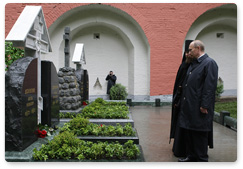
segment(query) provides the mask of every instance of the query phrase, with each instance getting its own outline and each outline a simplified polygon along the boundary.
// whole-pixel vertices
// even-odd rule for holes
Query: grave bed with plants
[[[141,147],[138,145],[134,144],[132,140],[130,140],[123,144],[116,142],[109,143],[107,142],[101,142],[93,143],[95,142],[81,140],[75,135],[71,132],[66,131],[59,134],[46,144],[42,144],[41,148],[34,148],[33,153],[33,161],[48,161],[52,162],[59,161],[100,161],[98,160],[105,161],[144,161],[142,154]]]
[[[80,117],[76,117],[64,124],[60,131],[61,132],[67,131],[72,132],[77,135],[79,139],[97,142],[98,141],[106,141],[110,142],[114,141],[118,141],[121,143],[123,143],[129,140],[133,140],[135,144],[139,144],[139,138],[138,138],[136,130],[132,127],[131,123],[127,123],[123,126],[118,123],[116,125],[112,125],[98,124],[90,123],[88,119]]]
[[[118,123],[122,125],[123,126],[127,124],[127,123],[131,123],[134,128],[134,122],[132,118],[131,112],[129,112],[129,108],[126,104],[125,102],[109,102],[105,101],[101,98],[98,98],[93,102],[84,108],[83,108],[81,112],[77,113],[73,112],[67,112],[63,113],[63,112],[59,114],[60,116],[60,122],[67,122],[76,117],[90,118],[89,119],[90,123],[100,124],[111,125],[115,125]]]
[[[133,127],[134,123],[124,122],[122,124],[114,123],[118,120],[131,120],[129,116],[129,108],[125,102],[108,102],[99,98],[84,108],[81,113],[66,113],[62,115],[71,119],[62,120],[59,130],[59,134],[46,144],[44,144],[40,147],[33,150],[33,161],[69,161],[73,162],[78,161],[116,161],[144,161],[141,145],[140,147],[136,130]],[[90,120],[97,120],[109,120],[104,124],[97,122],[90,122]],[[68,117],[67,114],[72,115]]]
[[[129,119],[129,108],[126,104],[126,102],[110,102],[106,101],[101,98],[97,98],[94,102],[92,102],[87,106],[82,109],[81,112],[77,113],[65,112],[67,113],[60,113],[60,118],[73,118],[77,116],[80,116],[85,118],[96,119]]]

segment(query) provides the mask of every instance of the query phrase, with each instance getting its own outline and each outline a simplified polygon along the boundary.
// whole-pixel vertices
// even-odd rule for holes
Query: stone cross
[[[77,43],[75,46],[74,52],[72,60],[73,63],[76,64],[76,68],[77,70],[82,68],[82,65],[85,64],[86,64],[85,54],[84,49],[84,44],[80,43]]]
[[[65,58],[64,62],[65,60],[65,67],[69,67],[70,63],[70,39],[71,41],[70,36],[70,27],[65,27],[64,31],[65,35],[64,33],[63,38],[65,41],[65,45],[64,50]]]
[[[8,35],[6,39],[6,41],[11,41],[15,47],[24,48],[25,50],[25,57],[28,56],[35,57],[39,60],[37,65],[38,69],[38,75],[37,79],[38,86],[38,90],[37,94],[38,98],[38,123],[42,122],[41,121],[41,111],[43,108],[43,99],[41,96],[41,61],[40,56],[41,58],[41,53],[47,53],[52,51],[51,46],[50,40],[44,17],[43,11],[41,6],[26,6],[16,22]]]

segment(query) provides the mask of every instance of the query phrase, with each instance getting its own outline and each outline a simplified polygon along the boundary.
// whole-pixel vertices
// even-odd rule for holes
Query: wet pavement
[[[173,155],[172,151],[173,139],[170,145],[169,142],[170,125],[171,115],[171,106],[156,107],[150,106],[134,106],[136,107],[131,107],[132,115],[139,138],[139,142],[143,149],[144,157],[146,162],[177,162],[178,158]],[[219,124],[214,121],[214,149],[209,149],[208,156],[209,154],[209,162],[235,162],[237,159],[237,132],[230,129]]]

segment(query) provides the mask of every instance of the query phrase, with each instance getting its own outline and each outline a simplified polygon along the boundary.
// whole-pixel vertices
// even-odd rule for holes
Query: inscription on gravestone
[[[36,128],[37,124],[37,66],[37,58],[30,57],[26,57],[20,59],[16,61],[10,66],[8,71],[5,76],[5,138],[5,151],[22,151],[32,143],[37,140],[35,133]]]
[[[43,110],[41,114],[41,124],[44,125],[46,124],[51,127],[58,124],[59,122],[59,82],[57,74],[56,69],[53,63],[49,61],[42,61],[41,64],[41,87],[42,87],[41,91],[43,99]]]

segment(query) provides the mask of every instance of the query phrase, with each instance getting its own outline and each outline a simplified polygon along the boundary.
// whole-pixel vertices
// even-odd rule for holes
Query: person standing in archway
[[[208,145],[211,149],[213,146],[213,139],[212,135],[213,127],[213,122],[215,99],[215,93],[217,86],[218,72],[218,68],[217,63],[204,52],[204,45],[200,40],[196,40],[191,42],[189,46],[189,57],[193,60],[190,65],[187,71],[185,79],[182,84],[182,88],[181,103],[178,120],[178,127],[185,129],[186,147],[186,158],[181,158],[177,161],[182,162],[208,162]]]
[[[110,88],[115,85],[117,78],[113,73],[113,71],[110,71],[106,78],[106,81],[108,81],[107,90],[107,94],[110,95]]]

